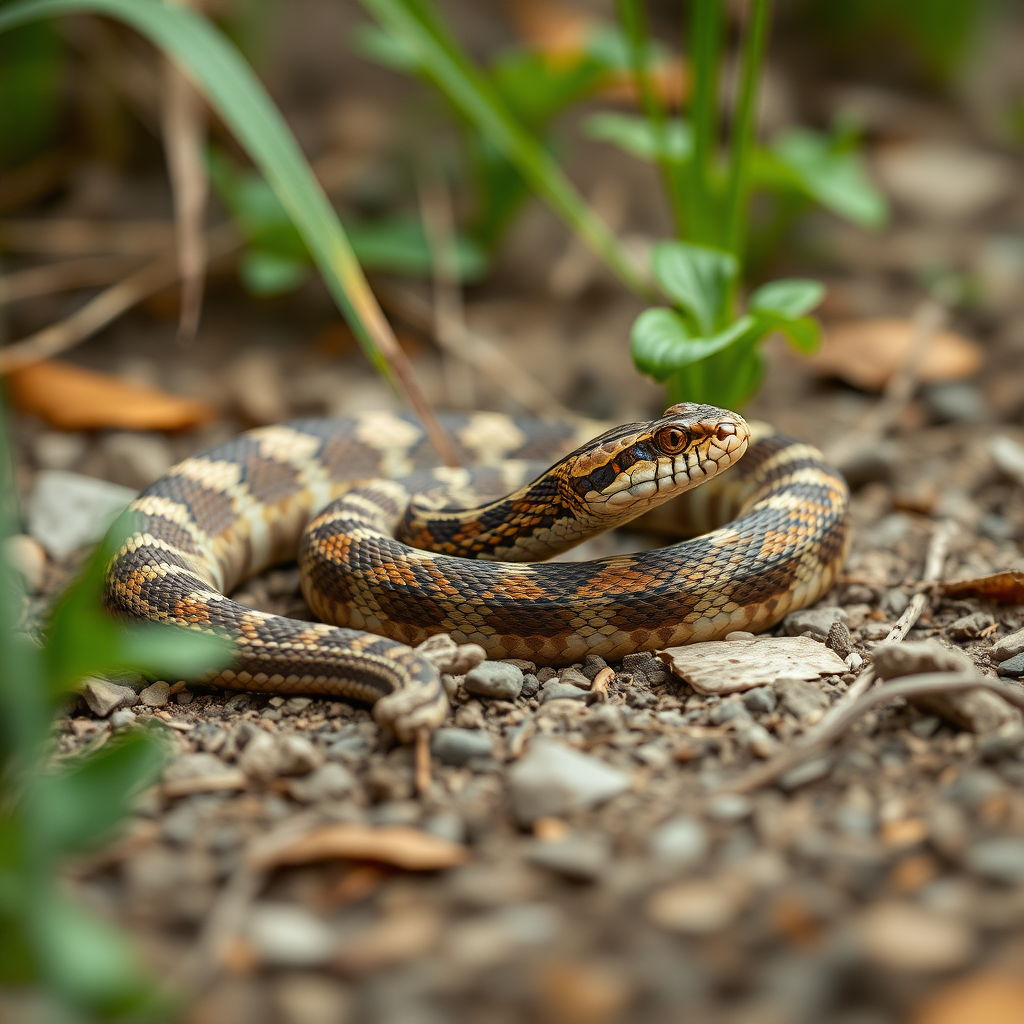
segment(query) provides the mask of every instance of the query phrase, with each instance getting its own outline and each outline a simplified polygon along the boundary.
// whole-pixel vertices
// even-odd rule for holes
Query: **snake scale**
[[[491,658],[525,658],[539,664],[574,664],[590,653],[616,659],[630,652],[722,637],[733,629],[764,630],[793,610],[811,604],[831,586],[849,544],[848,490],[840,474],[811,446],[771,432],[754,433],[739,415],[708,406],[681,404],[651,422],[627,424],[594,435],[601,425],[556,423],[483,412],[441,418],[469,470],[441,469],[422,429],[409,415],[379,412],[258,428],[175,466],[129,506],[129,531],[107,568],[106,603],[113,613],[130,619],[169,622],[227,633],[238,645],[234,666],[200,681],[235,689],[324,694],[372,702],[377,721],[405,740],[442,722],[448,705],[436,666],[411,647],[440,632],[483,647]],[[697,536],[662,548],[587,562],[526,563],[574,545],[589,533],[617,525],[686,490],[679,514]],[[249,575],[297,556],[304,571],[303,592],[322,622],[298,621],[253,610],[224,596]]]

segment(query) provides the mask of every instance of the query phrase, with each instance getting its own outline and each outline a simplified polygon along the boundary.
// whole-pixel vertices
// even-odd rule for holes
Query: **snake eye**
[[[675,455],[682,451],[689,443],[689,435],[685,430],[677,426],[667,426],[662,428],[655,434],[654,439],[659,449],[666,454]]]

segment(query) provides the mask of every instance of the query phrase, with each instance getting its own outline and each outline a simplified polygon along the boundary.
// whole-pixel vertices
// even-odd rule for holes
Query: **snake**
[[[236,690],[315,694],[371,704],[376,721],[406,741],[443,723],[449,705],[438,664],[417,647],[438,634],[482,647],[487,657],[556,666],[580,663],[591,653],[612,661],[636,652],[722,638],[734,630],[763,631],[818,599],[831,587],[849,550],[849,493],[843,477],[816,448],[713,406],[680,402],[655,419],[609,427],[591,421],[563,422],[485,412],[442,414],[439,421],[457,449],[464,468],[442,467],[420,422],[408,414],[376,411],[255,428],[176,465],[131,503],[105,574],[104,599],[109,612],[125,620],[168,623],[225,635],[235,642],[233,663],[194,681]],[[587,561],[540,561],[644,513],[654,516],[669,507],[685,538],[657,548]],[[292,619],[254,609],[227,597],[239,583],[270,566],[298,559],[303,595],[320,622]]]

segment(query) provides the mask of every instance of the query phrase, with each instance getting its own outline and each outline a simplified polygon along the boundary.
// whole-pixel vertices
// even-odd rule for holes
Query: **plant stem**
[[[742,263],[745,244],[750,168],[755,135],[758,89],[766,44],[771,0],[749,0],[748,17],[742,48],[740,80],[736,109],[732,127],[732,140],[726,202],[727,247]]]
[[[667,197],[671,205],[676,227],[676,232],[681,238],[684,234],[685,214],[682,197],[672,161],[668,153],[666,112],[654,88],[648,68],[649,37],[643,0],[618,0],[617,6],[620,20],[629,42],[634,78],[639,94],[643,112],[651,124],[657,143],[657,160]]]
[[[693,140],[692,156],[688,165],[683,165],[679,171],[681,190],[685,197],[689,240],[699,243],[720,243],[713,228],[715,221],[712,210],[715,199],[714,174],[714,156],[718,133],[718,83],[722,44],[722,23],[721,0],[693,0],[690,30],[690,61],[693,90],[690,112]]]

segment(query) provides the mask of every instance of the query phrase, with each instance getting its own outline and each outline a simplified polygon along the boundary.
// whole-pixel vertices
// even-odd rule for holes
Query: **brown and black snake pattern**
[[[569,664],[592,652],[612,659],[637,650],[717,638],[734,629],[763,630],[824,594],[842,565],[849,542],[848,491],[842,478],[813,447],[771,433],[751,442],[744,458],[725,475],[688,494],[683,514],[700,536],[664,548],[590,562],[523,564],[514,559],[544,556],[581,538],[592,508],[563,488],[559,498],[544,479],[509,498],[454,517],[429,499],[409,509],[410,487],[432,486],[421,472],[438,464],[420,426],[405,414],[367,413],[343,419],[302,421],[260,429],[178,464],[131,505],[129,534],[107,569],[106,604],[116,615],[225,632],[238,643],[237,664],[203,681],[235,689],[324,694],[373,702],[375,718],[405,740],[443,721],[447,703],[436,668],[409,646],[440,632],[484,647],[490,657],[519,657],[543,664]],[[482,413],[442,417],[466,464],[493,468],[467,472],[435,469],[433,477],[447,483],[453,502],[477,503],[480,489],[494,496],[521,488],[537,465],[509,460],[553,461],[593,437],[599,424],[565,425]],[[294,558],[301,545],[305,594],[314,612],[335,625],[292,620],[256,611],[225,597],[241,580],[274,563]],[[650,442],[631,425],[604,434],[594,452],[575,457],[575,492],[612,506],[607,494],[621,489]],[[417,540],[427,531],[442,553],[419,551],[393,539],[402,525]],[[717,466],[690,464],[691,476],[710,475],[744,453],[746,435]],[[527,550],[504,525],[514,519],[533,521]],[[476,561],[442,552],[466,549],[501,561]],[[633,485],[634,494],[648,494],[665,482],[661,473],[656,484]],[[621,481],[604,491],[610,463]],[[579,505],[565,525],[564,505]],[[549,497],[559,515],[540,508]]]

